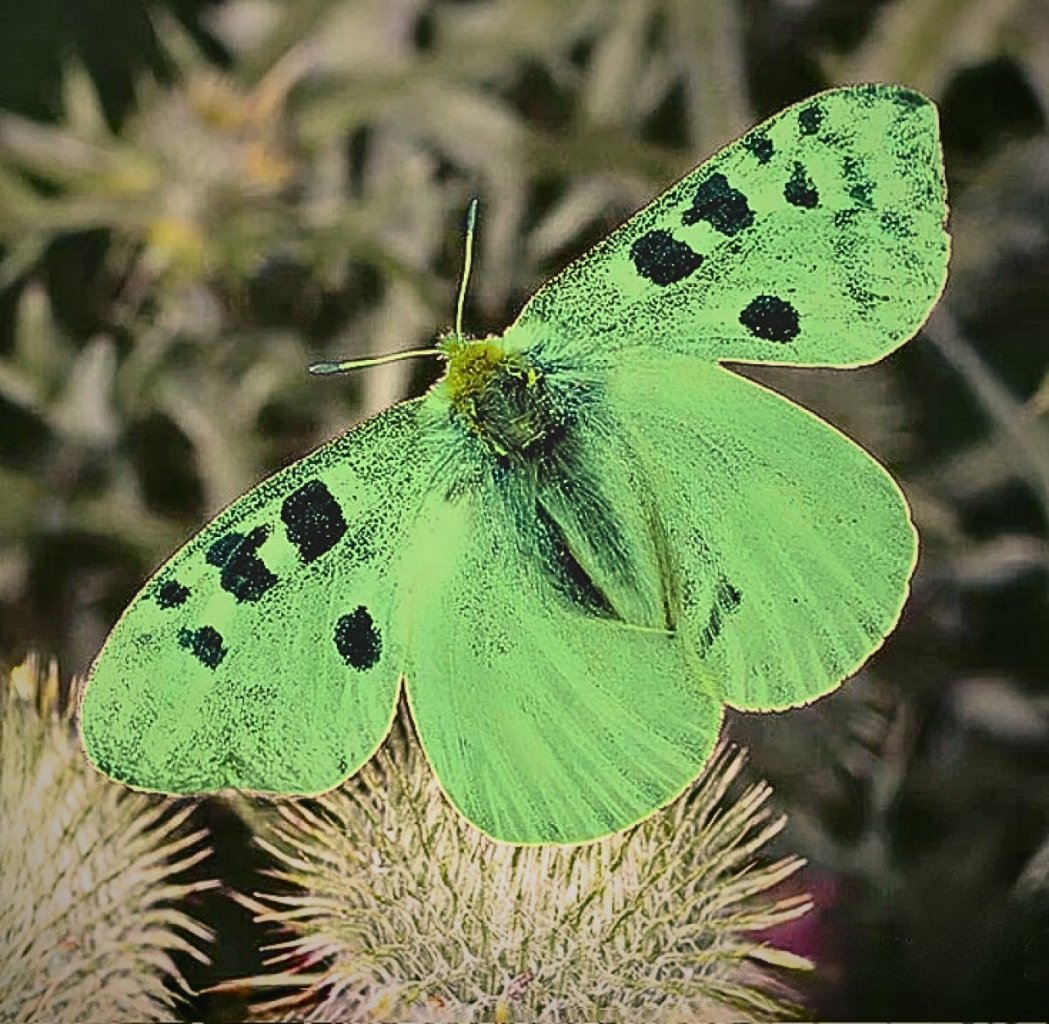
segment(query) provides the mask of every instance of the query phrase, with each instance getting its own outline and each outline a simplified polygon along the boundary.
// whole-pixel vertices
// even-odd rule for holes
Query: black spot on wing
[[[857,209],[846,209],[835,211],[833,217],[833,224],[839,233],[851,231],[855,228],[857,219],[861,216],[861,211]]]
[[[799,162],[795,160],[792,173],[784,188],[784,196],[789,203],[797,207],[811,209],[816,207],[819,203],[819,194],[812,181],[809,177],[804,166]]]
[[[158,606],[164,609],[169,609],[182,605],[189,597],[191,593],[190,589],[176,580],[167,580],[159,586],[155,594],[155,599]]]
[[[869,313],[882,303],[889,301],[889,296],[872,292],[863,282],[854,275],[850,275],[846,278],[845,285],[846,292],[852,301],[856,303],[865,312]]]
[[[109,777],[119,781],[127,781],[115,772],[120,770],[116,768],[108,752],[103,752],[98,749],[96,740],[91,749],[91,759],[99,770]]]
[[[861,206],[869,209],[873,204],[872,196],[874,184],[868,181],[862,182],[855,182],[848,187],[848,193],[851,199]]]
[[[336,648],[343,659],[349,666],[359,671],[363,671],[372,668],[380,659],[382,647],[381,636],[366,606],[360,605],[351,613],[341,616],[336,623],[333,638]]]
[[[233,531],[222,536],[211,545],[206,556],[207,562],[220,569],[220,585],[239,602],[255,602],[279,581],[258,555],[257,551],[270,533],[269,526],[260,525],[246,535]]]
[[[798,115],[798,124],[802,135],[813,135],[817,133],[824,119],[824,111],[820,103],[814,102],[802,108]]]
[[[681,215],[684,225],[692,225],[702,220],[708,222],[716,230],[728,236],[733,236],[751,225],[755,217],[744,194],[731,187],[726,177],[720,173],[714,173],[697,187],[692,206]]]
[[[914,238],[916,234],[913,219],[907,214],[899,210],[887,209],[880,212],[879,219],[881,225],[884,230],[898,239],[903,240]]]
[[[867,83],[855,86],[852,89],[853,94],[859,101],[861,105],[868,108],[874,105],[878,100],[886,87],[882,85],[874,83]]]
[[[674,238],[667,230],[655,229],[639,237],[631,247],[630,256],[639,274],[656,284],[664,286],[677,282],[689,276],[701,265],[703,258],[686,244]]]
[[[212,543],[206,555],[206,561],[213,566],[220,567],[226,563],[243,539],[245,535],[232,531],[225,534]]]
[[[375,557],[379,540],[383,532],[374,512],[371,516],[362,516],[355,528],[346,546],[347,558],[355,564],[363,564],[369,562]]]
[[[742,597],[741,593],[724,577],[720,577],[716,584],[709,614],[708,622],[700,632],[699,639],[700,647],[703,652],[707,651],[721,634],[726,616],[732,613],[740,604]]]
[[[911,89],[901,86],[891,87],[892,98],[894,102],[905,110],[910,111],[927,106],[929,101],[921,94]]]
[[[179,645],[191,652],[204,666],[213,670],[217,668],[228,652],[221,634],[211,626],[204,626],[194,630],[183,628],[179,630]]]
[[[91,745],[91,759],[102,772],[114,780],[125,783],[131,786],[142,785],[144,781],[133,766],[126,763],[126,752],[123,756],[115,750],[99,749],[102,738],[95,736]]]
[[[861,206],[868,208],[872,205],[873,185],[868,176],[863,162],[852,156],[845,156],[842,161],[842,171],[847,187],[848,195]]]
[[[775,152],[773,143],[765,133],[760,131],[755,131],[744,137],[742,141],[743,147],[756,158],[760,164],[767,164]]]
[[[303,562],[310,563],[334,547],[347,531],[347,525],[338,502],[324,483],[319,480],[310,480],[286,498],[281,507],[281,517],[285,525],[288,540],[296,547]]]
[[[762,294],[754,298],[740,313],[739,320],[754,336],[766,340],[784,343],[791,341],[797,336],[800,330],[798,312],[792,304],[776,296]]]
[[[722,577],[719,581],[716,596],[723,608],[727,611],[732,611],[741,603],[742,595],[726,578]]]

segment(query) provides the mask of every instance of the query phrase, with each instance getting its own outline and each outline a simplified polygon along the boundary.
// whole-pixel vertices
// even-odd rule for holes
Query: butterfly
[[[935,105],[907,87],[874,84],[829,90],[779,112],[699,166],[541,287],[502,336],[467,337],[458,324],[437,341],[446,372],[427,394],[393,406],[272,476],[226,508],[156,572],[119,620],[90,670],[80,709],[88,758],[104,773],[133,787],[174,794],[237,789],[315,795],[337,786],[371,757],[390,729],[402,689],[421,745],[447,798],[470,823],[496,839],[518,843],[581,843],[624,829],[672,801],[697,777],[714,746],[725,705],[756,711],[792,708],[834,690],[880,646],[899,618],[916,560],[917,540],[905,499],[888,473],[863,450],[817,416],[722,366],[722,362],[851,367],[877,361],[916,333],[943,289],[949,252],[942,158]]]

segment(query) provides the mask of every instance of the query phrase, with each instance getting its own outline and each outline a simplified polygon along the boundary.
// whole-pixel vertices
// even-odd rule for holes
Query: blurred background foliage
[[[268,472],[433,379],[438,367],[401,363],[331,381],[308,378],[308,361],[425,345],[451,320],[467,198],[482,198],[478,259],[465,319],[472,333],[502,330],[534,287],[674,179],[756,120],[820,88],[856,80],[900,81],[922,89],[941,104],[955,242],[950,283],[940,308],[918,339],[882,364],[856,372],[753,371],[850,432],[892,468],[911,500],[924,545],[912,599],[897,632],[858,679],[813,707],[785,715],[735,716],[728,725],[791,818],[779,847],[810,858],[806,881],[820,909],[793,941],[822,964],[809,996],[814,1013],[855,1018],[1041,1017],[1049,1000],[1049,386],[1046,333],[1049,287],[1049,5],[1036,0],[113,0],[1,0],[0,18],[0,657],[11,664],[35,647],[81,672],[144,577],[204,520]],[[219,864],[240,863],[228,818],[214,835]]]

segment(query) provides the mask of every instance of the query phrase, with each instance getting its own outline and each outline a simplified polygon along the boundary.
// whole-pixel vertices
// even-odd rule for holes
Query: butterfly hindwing
[[[428,530],[414,535],[411,563],[425,567],[426,586],[415,588],[406,610],[412,624],[406,685],[410,708],[422,745],[446,794],[469,820],[494,837],[518,843],[581,842],[625,828],[675,798],[695,776],[716,741],[722,709],[711,682],[675,637],[662,628],[624,623],[614,606],[623,599],[607,567],[582,566],[572,550],[571,529],[540,504],[532,481],[497,473],[478,477],[450,503],[434,504],[426,515]],[[628,511],[614,513],[613,532],[632,535],[637,529]],[[627,536],[623,546],[651,550],[645,536]],[[630,607],[644,607],[650,594],[640,594]],[[605,480],[603,490],[614,494],[618,480]],[[582,502],[579,512],[592,512],[597,506]]]
[[[92,668],[81,709],[83,735],[90,758],[108,774],[139,788],[172,792],[208,791],[228,787],[289,793],[315,793],[331,788],[369,758],[388,730],[395,707],[403,661],[403,646],[391,624],[398,546],[413,510],[411,496],[425,470],[417,458],[417,400],[397,406],[290,466],[233,503],[164,565],[127,609]]]
[[[725,369],[678,356],[638,359],[608,381],[608,400],[619,412],[624,453],[646,467],[669,541],[677,598],[674,626],[716,681],[720,698],[741,709],[770,710],[806,703],[834,688],[864,662],[894,627],[903,605],[917,555],[917,539],[904,497],[886,471],[857,445],[809,412]]]
[[[853,366],[877,360],[904,342],[919,327],[943,287],[948,254],[944,179],[935,106],[919,94],[900,86],[869,85],[830,90],[783,110],[694,170],[537,291],[506,336],[508,344],[540,350],[552,364],[606,362],[625,349],[641,346],[713,359],[808,365]]]

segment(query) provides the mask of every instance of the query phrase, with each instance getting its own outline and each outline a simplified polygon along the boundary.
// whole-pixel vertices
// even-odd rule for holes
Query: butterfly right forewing
[[[228,507],[156,572],[116,626],[91,670],[81,708],[82,730],[89,757],[106,773],[135,787],[172,793],[228,788],[313,794],[333,787],[370,757],[387,732],[394,711],[405,654],[394,616],[402,541],[419,511],[429,464],[419,424],[419,399],[394,407],[276,474]]]

